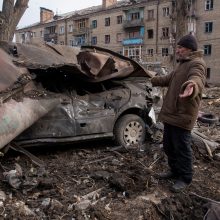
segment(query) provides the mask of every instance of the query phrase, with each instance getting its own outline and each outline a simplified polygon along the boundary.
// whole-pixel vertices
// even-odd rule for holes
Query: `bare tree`
[[[187,34],[188,28],[188,17],[191,6],[191,1],[189,0],[176,0],[176,28],[176,38],[177,40],[183,36],[183,35]]]
[[[172,46],[174,51],[173,58],[171,61],[175,67],[176,62],[176,58],[175,60],[176,55],[175,52],[176,48],[176,44],[180,38],[186,34],[187,34],[188,30],[188,21],[190,14],[190,10],[192,9],[192,5],[195,0],[176,0],[172,1],[172,17],[171,15],[172,20],[172,24],[173,30],[176,30],[173,33],[174,41]]]
[[[28,7],[28,4],[29,0],[3,0],[2,9],[2,11],[0,11],[0,40],[3,41],[12,41],[13,39],[13,37],[16,27],[18,24],[25,11]]]

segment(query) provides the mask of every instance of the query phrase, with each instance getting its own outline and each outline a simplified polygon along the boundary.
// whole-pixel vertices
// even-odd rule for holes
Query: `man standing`
[[[205,85],[206,73],[206,65],[203,59],[203,51],[197,51],[197,42],[194,36],[189,34],[180,39],[177,45],[176,54],[178,63],[175,69],[169,74],[165,76],[156,76],[151,79],[152,85],[155,86],[168,87],[166,95],[163,101],[163,105],[159,114],[159,119],[164,123],[163,146],[165,152],[168,158],[168,163],[171,170],[166,173],[159,174],[159,178],[162,179],[176,178],[177,180],[171,188],[172,192],[178,192],[186,188],[191,183],[193,174],[192,163],[191,132],[196,121],[203,90]]]

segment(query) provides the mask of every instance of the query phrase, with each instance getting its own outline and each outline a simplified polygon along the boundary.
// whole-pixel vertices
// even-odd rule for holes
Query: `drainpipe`
[[[159,8],[160,0],[158,0],[157,3],[157,7],[156,11],[157,9],[156,16],[156,54],[158,57],[158,44],[159,30],[158,31],[159,27]]]
[[[67,27],[67,19],[64,20],[65,24],[65,35],[64,44],[67,45],[67,36],[68,32]]]

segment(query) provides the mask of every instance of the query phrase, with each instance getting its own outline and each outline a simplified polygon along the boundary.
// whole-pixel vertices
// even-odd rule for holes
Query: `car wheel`
[[[115,126],[114,132],[116,143],[122,146],[133,146],[139,144],[144,144],[146,132],[145,123],[142,118],[137,115],[132,114],[128,114],[123,116],[117,121],[117,122]]]

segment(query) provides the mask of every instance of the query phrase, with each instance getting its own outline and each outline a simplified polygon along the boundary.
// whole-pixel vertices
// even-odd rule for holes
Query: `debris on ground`
[[[0,173],[1,177],[0,188],[0,215],[2,219],[81,219],[104,219],[108,220],[119,219],[129,220],[146,219],[153,220],[174,219],[197,220],[201,219],[212,220],[219,220],[220,186],[220,170],[219,151],[220,136],[219,121],[212,123],[205,123],[198,120],[193,132],[194,138],[193,146],[194,158],[193,168],[194,172],[193,182],[187,189],[180,193],[172,193],[169,189],[172,181],[161,180],[157,178],[158,173],[167,170],[167,160],[162,148],[162,132],[163,128],[159,122],[152,131],[152,139],[144,145],[134,148],[115,147],[111,140],[87,142],[75,144],[64,144],[60,146],[52,146],[48,144],[42,147],[28,149],[36,158],[27,153],[22,155],[20,151],[9,151],[5,156],[0,158]],[[220,110],[219,100],[220,88],[207,88],[202,101],[201,112],[214,115],[219,118]],[[63,52],[59,46],[52,49],[62,54]],[[81,57],[83,68],[87,68],[85,60]],[[30,93],[34,96],[45,96],[40,93]],[[3,102],[9,97],[2,93]],[[90,74],[96,74],[98,70],[92,69]],[[15,134],[6,141],[10,141],[17,135]],[[16,62],[22,65],[22,58]],[[111,58],[107,64],[112,65]],[[7,87],[12,82],[8,81]],[[48,62],[52,60],[48,56]],[[16,85],[12,90],[17,89]],[[101,65],[99,71],[104,66]],[[15,73],[19,75],[20,71]]]
[[[157,174],[167,169],[167,161],[161,146],[163,126],[158,123],[155,128],[152,141],[140,149],[127,149],[114,146],[113,142],[109,141],[79,143],[55,147],[48,147],[30,149],[45,165],[45,171],[24,155],[17,152],[10,152],[1,159],[1,168],[5,173],[15,169],[15,163],[19,164],[23,172],[22,183],[19,189],[11,188],[5,180],[1,182],[0,204],[1,214],[5,219],[105,219],[153,219],[157,220],[170,219],[219,220],[220,182],[220,161],[215,159],[214,155],[220,154],[219,148],[211,148],[212,158],[206,148],[193,145],[194,159],[194,176],[193,181],[189,188],[180,193],[172,193],[169,189],[173,181],[160,180],[156,179]],[[197,122],[196,133],[205,137],[210,141],[219,143],[219,124],[210,125]],[[201,108],[203,112],[207,111],[219,116],[220,105],[214,108],[208,104],[209,99],[203,99]],[[207,88],[206,94],[210,93]]]

